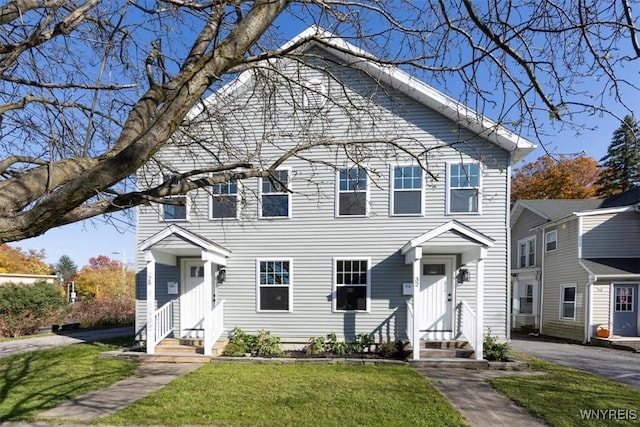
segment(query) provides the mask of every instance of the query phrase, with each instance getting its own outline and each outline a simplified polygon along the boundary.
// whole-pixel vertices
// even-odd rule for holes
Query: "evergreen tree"
[[[621,126],[614,131],[613,136],[606,155],[599,161],[602,169],[600,178],[597,183],[599,190],[598,195],[606,197],[618,194],[640,185],[640,124],[631,116],[626,116],[623,120]]]
[[[56,264],[56,270],[62,278],[64,282],[69,280],[78,273],[78,267],[70,257],[66,255],[62,255]]]

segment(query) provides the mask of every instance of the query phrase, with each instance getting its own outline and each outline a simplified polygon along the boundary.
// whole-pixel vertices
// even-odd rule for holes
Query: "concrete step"
[[[175,345],[196,346],[203,346],[205,340],[196,338],[164,338],[160,343],[160,345]]]
[[[409,364],[419,370],[423,368],[459,369],[480,369],[484,370],[489,368],[489,362],[485,360],[479,360],[463,358],[428,358],[430,359],[410,360]]]
[[[433,341],[429,340],[425,340],[421,341],[421,348],[439,349],[449,349],[453,348],[460,349],[470,349],[472,348],[468,341],[462,340]]]
[[[146,354],[140,354],[137,359],[142,362],[149,363],[211,363],[211,357],[200,354],[193,354],[171,353],[161,353],[159,354],[150,355]]]
[[[475,351],[471,349],[455,348],[426,348],[428,349],[420,348],[420,357],[426,359],[436,358],[440,359],[449,358],[470,358],[474,355]]]
[[[195,346],[175,344],[161,344],[155,347],[156,353],[186,354],[204,354],[204,348],[200,346]]]

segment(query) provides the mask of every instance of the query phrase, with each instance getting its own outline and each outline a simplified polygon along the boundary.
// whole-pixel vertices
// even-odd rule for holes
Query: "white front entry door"
[[[204,263],[199,260],[184,260],[182,266],[182,293],[180,299],[180,324],[182,337],[187,338],[203,338],[202,323],[204,316],[204,286],[202,286],[204,281]]]
[[[420,330],[424,338],[430,340],[448,340],[453,338],[453,316],[454,292],[452,272],[455,257],[424,257],[422,261],[422,272],[419,298],[421,298],[423,310],[420,326]]]

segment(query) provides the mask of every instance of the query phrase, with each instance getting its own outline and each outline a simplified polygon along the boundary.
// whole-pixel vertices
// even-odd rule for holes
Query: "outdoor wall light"
[[[218,283],[222,283],[225,281],[226,277],[226,269],[223,268],[218,271],[218,274],[217,279]]]
[[[462,283],[466,281],[469,281],[469,270],[467,269],[460,269],[457,276],[457,283]]]

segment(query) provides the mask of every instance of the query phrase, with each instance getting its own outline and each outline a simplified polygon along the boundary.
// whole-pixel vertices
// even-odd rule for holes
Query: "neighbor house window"
[[[279,170],[274,172],[271,178],[261,178],[259,183],[261,194],[261,199],[260,218],[267,218],[290,217],[291,203],[291,198],[289,182],[290,180],[290,174],[288,170]]]
[[[186,221],[188,218],[188,199],[186,195],[176,195],[165,197],[165,201],[170,202],[162,205],[162,219],[165,221]],[[167,182],[175,178],[176,175],[172,174],[163,174],[163,182]],[[182,185],[182,180],[176,180],[171,183],[172,187]]]
[[[548,232],[545,234],[545,246],[546,252],[555,251],[557,248],[557,230],[553,230]]]
[[[367,174],[364,168],[355,167],[353,168],[339,170],[338,175],[338,188],[337,211],[337,216],[363,216],[367,215],[367,193],[368,189],[367,180]]]
[[[368,311],[368,305],[370,282],[369,259],[334,259],[335,283],[335,293],[334,306],[336,311]]]
[[[527,284],[525,288],[525,296],[520,298],[520,308],[519,312],[522,314],[533,314],[533,284]]]
[[[257,264],[258,274],[258,296],[257,298],[259,311],[291,311],[292,288],[291,267],[291,260],[258,260]]]
[[[448,195],[448,212],[453,213],[475,213],[479,212],[480,176],[480,168],[479,164],[449,164]]]
[[[391,201],[393,215],[418,215],[422,214],[423,198],[423,185],[422,168],[418,166],[398,166],[393,167]]]
[[[518,267],[520,268],[535,267],[535,249],[536,243],[535,236],[518,242]]]
[[[575,320],[576,314],[576,285],[562,285],[561,290],[561,318],[569,320]]]
[[[212,188],[211,205],[211,216],[213,219],[234,218],[238,218],[238,183],[235,179],[228,182],[215,184]]]

